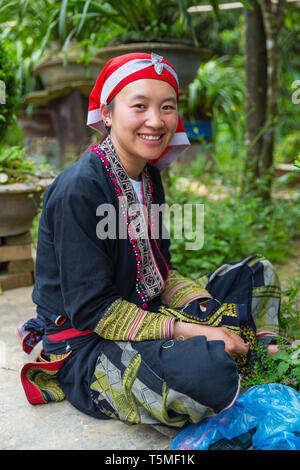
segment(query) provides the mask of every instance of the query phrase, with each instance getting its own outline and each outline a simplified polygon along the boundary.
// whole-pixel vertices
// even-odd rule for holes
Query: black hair
[[[114,108],[114,97],[110,102],[106,104],[106,108],[110,111],[113,112]],[[112,127],[110,127],[105,124],[105,128],[108,133],[109,134],[110,134],[111,128]]]
[[[81,158],[83,155],[89,151],[92,145],[95,145],[95,136],[91,136],[93,137],[89,138],[89,142],[87,146],[86,143],[83,147],[83,150],[80,151],[77,160]],[[114,97],[106,106],[108,110],[112,112],[114,108]],[[110,134],[111,128],[104,123],[107,133]],[[101,143],[104,139],[104,136],[102,136],[96,144],[96,145]]]

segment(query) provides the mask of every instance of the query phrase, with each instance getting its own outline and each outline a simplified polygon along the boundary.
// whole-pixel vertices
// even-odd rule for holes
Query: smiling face
[[[115,96],[113,110],[108,110],[105,105],[101,105],[100,110],[104,120],[108,122],[111,129],[111,138],[118,155],[129,176],[134,178],[140,174],[147,161],[157,159],[163,152],[170,142],[176,130],[178,122],[178,117],[176,93],[173,87],[164,81],[152,79],[141,79],[128,84]]]

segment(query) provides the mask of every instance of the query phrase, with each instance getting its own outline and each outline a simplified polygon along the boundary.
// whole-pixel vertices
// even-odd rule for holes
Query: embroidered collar
[[[99,156],[109,175],[118,197],[120,209],[126,223],[129,239],[135,254],[137,271],[136,289],[138,294],[142,301],[142,307],[147,308],[148,302],[162,292],[166,281],[158,268],[157,262],[154,257],[150,240],[155,230],[155,224],[154,211],[152,214],[153,190],[153,186],[147,164],[144,168],[141,176],[142,182],[143,195],[145,206],[141,205],[128,176],[117,155],[109,135],[100,145],[91,148]]]

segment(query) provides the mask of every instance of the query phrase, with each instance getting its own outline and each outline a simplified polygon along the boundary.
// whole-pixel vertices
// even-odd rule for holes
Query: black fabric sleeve
[[[84,176],[72,179],[53,192],[49,197],[44,208],[47,222],[52,239],[58,268],[61,291],[66,312],[73,326],[79,330],[94,329],[98,322],[101,314],[115,300],[120,297],[112,281],[114,272],[114,268],[107,244],[114,241],[106,240],[101,240],[97,237],[96,230],[100,218],[96,216],[96,211],[99,204],[108,202],[99,185]]]

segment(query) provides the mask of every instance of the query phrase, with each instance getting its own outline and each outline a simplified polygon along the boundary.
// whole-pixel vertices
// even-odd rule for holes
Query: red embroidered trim
[[[28,375],[28,371],[33,368],[40,370],[53,371],[58,371],[62,366],[71,353],[71,352],[66,356],[58,361],[48,362],[33,362],[25,364],[21,370],[21,380],[25,394],[30,404],[34,405],[38,404],[42,404],[46,403],[40,391],[36,385],[29,379]]]
[[[157,249],[160,254],[161,257],[164,262],[167,269],[167,277],[165,281],[158,267],[151,245],[151,243],[149,243],[150,248],[152,253],[152,256],[155,262],[157,270],[159,272],[164,284],[164,288],[169,275],[169,269],[167,264],[159,249],[154,236],[153,235],[153,239]],[[145,207],[146,205],[145,201],[144,186],[143,181],[142,179],[142,184],[143,200]],[[149,220],[146,213],[147,223],[149,228],[152,236],[153,234]],[[153,185],[152,188],[153,190]]]
[[[80,331],[75,329],[76,328],[71,328],[60,332],[48,335],[47,334],[47,338],[55,342],[61,341],[63,340],[72,338],[86,335],[94,332],[91,330]]]
[[[145,311],[141,311],[137,316],[133,324],[128,332],[126,336],[126,340],[129,341],[133,341],[139,328],[142,323],[143,320],[147,314],[147,312]]]
[[[143,284],[143,276],[142,271],[143,263],[143,258],[137,241],[134,237],[135,235],[133,230],[130,226],[130,218],[124,213],[125,220],[127,227],[130,242],[133,247],[133,249],[136,259],[137,275],[136,284],[136,288],[138,295],[141,299],[142,303],[142,308],[147,308],[149,299],[146,288]],[[115,155],[110,143],[108,142],[105,144],[100,144],[103,146],[93,146],[90,150],[96,153],[104,165],[110,177],[118,196],[122,196],[122,190],[119,185],[111,163],[109,159],[110,151]],[[164,284],[160,286],[163,288],[166,282],[161,274],[154,256],[150,242],[149,241],[151,252],[152,252],[151,261],[155,266],[156,269],[159,274],[159,279],[157,278],[157,296],[159,293],[159,284]],[[153,185],[147,168],[146,167],[147,175],[146,180],[148,184],[147,190],[151,199],[151,203],[153,200]],[[116,164],[119,164],[121,173],[120,177],[124,178],[126,174],[116,156]],[[169,269],[155,241],[156,246],[167,268],[167,279],[169,274]],[[105,154],[107,150],[108,156]],[[106,144],[105,148],[102,147]],[[125,192],[126,197],[126,189]]]

